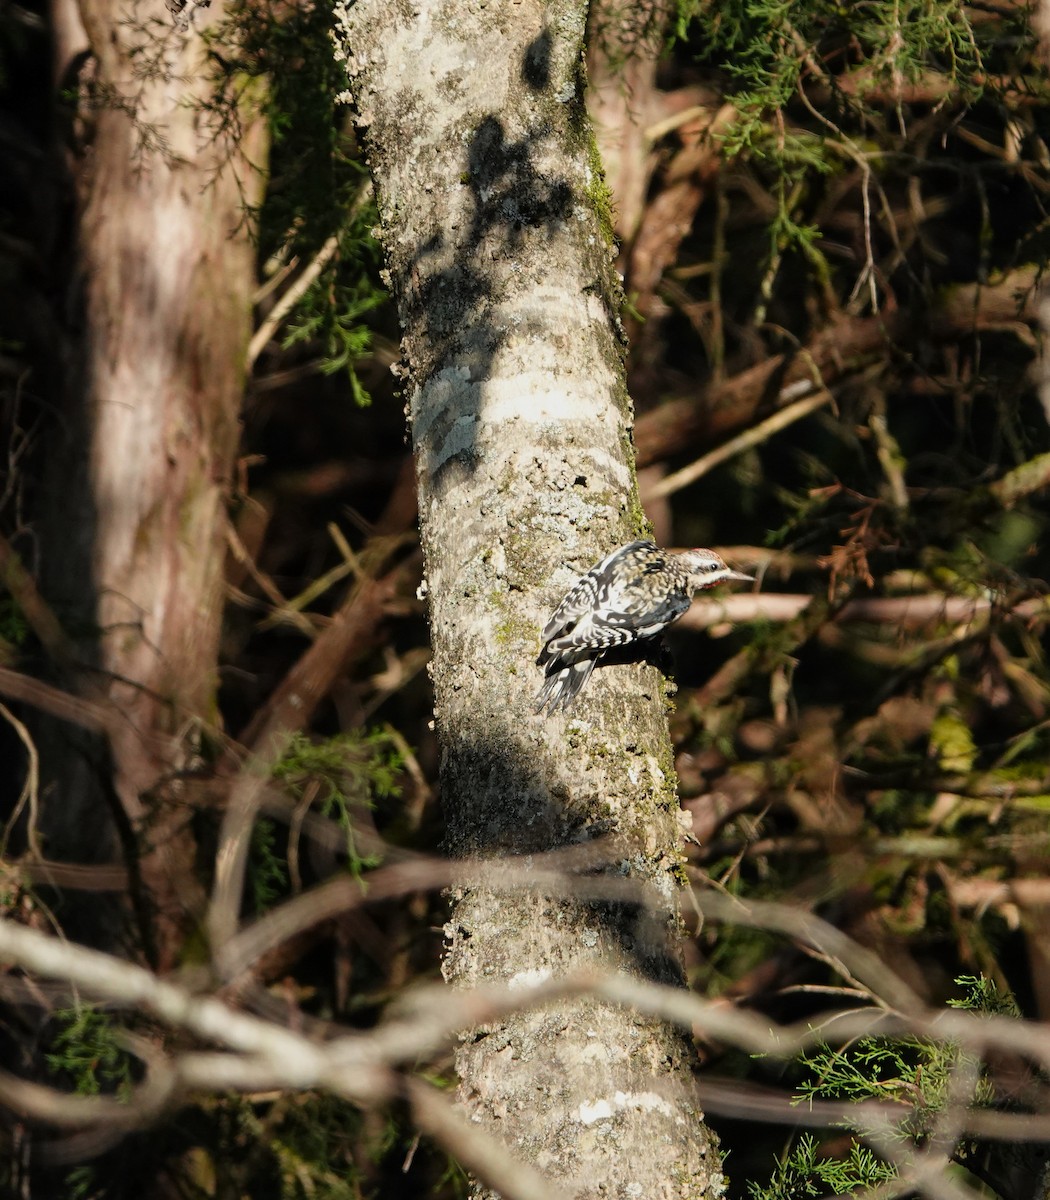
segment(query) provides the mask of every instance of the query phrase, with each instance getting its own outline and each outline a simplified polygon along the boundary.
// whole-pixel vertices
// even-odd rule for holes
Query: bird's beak
[[[723,581],[730,580],[744,582],[753,582],[755,577],[750,575],[733,570],[731,570],[723,577]]]

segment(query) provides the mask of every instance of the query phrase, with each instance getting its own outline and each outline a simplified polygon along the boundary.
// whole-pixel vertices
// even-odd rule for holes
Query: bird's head
[[[719,555],[709,549],[695,549],[681,554],[680,560],[688,575],[691,588],[694,592],[706,589],[727,581],[751,582],[754,577],[731,569]]]

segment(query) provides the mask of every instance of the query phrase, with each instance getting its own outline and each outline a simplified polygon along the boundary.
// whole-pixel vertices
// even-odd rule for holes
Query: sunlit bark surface
[[[464,985],[499,979],[520,986],[581,966],[675,979],[679,970],[667,935],[673,921],[679,824],[660,679],[652,667],[614,666],[599,671],[571,715],[545,719],[532,714],[540,626],[576,573],[641,530],[629,437],[632,415],[624,387],[608,226],[602,227],[603,189],[580,93],[583,7],[527,3],[480,12],[467,3],[412,6],[364,3],[346,10],[342,27],[351,84],[374,175],[391,278],[403,326],[434,652],[433,669],[448,847],[456,854],[521,853],[621,835],[611,872],[644,881],[661,916],[639,919],[636,910],[539,894],[511,897],[471,888],[458,891],[448,933],[445,976]],[[716,1196],[721,1186],[720,1160],[689,1087],[688,1048],[676,1030],[594,1001],[560,1005],[474,1030],[458,1053],[462,1101],[471,1116],[579,1196]]]

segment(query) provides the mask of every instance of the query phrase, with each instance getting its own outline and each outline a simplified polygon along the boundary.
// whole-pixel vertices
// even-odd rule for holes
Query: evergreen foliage
[[[224,64],[225,73],[263,79],[271,148],[269,180],[261,211],[255,215],[264,280],[285,274],[297,264],[301,271],[319,259],[324,265],[316,280],[297,301],[281,337],[281,349],[301,348],[323,374],[343,374],[356,404],[366,405],[371,400],[357,373],[357,363],[372,350],[374,325],[367,318],[386,303],[387,294],[379,279],[381,252],[372,232],[377,220],[366,171],[358,155],[347,109],[337,99],[345,87],[345,74],[331,53],[332,5],[329,0],[308,0],[289,9],[245,5],[236,10],[218,41],[237,50]]]
[[[894,1178],[895,1170],[869,1149],[854,1142],[844,1157],[821,1158],[817,1140],[812,1134],[802,1134],[789,1153],[779,1161],[773,1176],[766,1185],[749,1180],[748,1192],[752,1200],[802,1200],[807,1197],[819,1197],[831,1195],[849,1195],[862,1189],[873,1188]]]
[[[49,1069],[70,1079],[73,1091],[80,1095],[97,1095],[103,1092],[115,1094],[119,1098],[126,1098],[133,1081],[133,1060],[121,1041],[118,1028],[109,1015],[89,1005],[81,1005],[75,1008],[55,1010],[53,1020],[56,1027],[46,1059]]]
[[[909,1147],[922,1148],[950,1104],[955,1074],[961,1072],[979,1075],[973,1099],[976,1106],[993,1107],[998,1103],[996,1091],[977,1057],[951,1042],[915,1037],[892,1038],[869,1036],[835,1049],[825,1044],[798,1059],[806,1074],[796,1088],[796,1104],[803,1105],[813,1100],[873,1101],[900,1107],[900,1119],[888,1130],[882,1126],[876,1131],[893,1145],[896,1162],[862,1144],[866,1131],[863,1120],[843,1123],[854,1132],[843,1147],[841,1138],[832,1139],[825,1150],[812,1134],[801,1134],[780,1158],[768,1184],[748,1183],[751,1200],[792,1200],[799,1197],[848,1194],[896,1179]],[[1006,1016],[1020,1015],[1015,1000],[984,976],[959,976],[955,982],[964,992],[948,1000],[949,1007]],[[965,1162],[973,1151],[968,1140],[960,1140],[953,1153],[959,1163]]]
[[[356,875],[378,864],[378,856],[359,853],[354,833],[354,808],[371,809],[378,802],[396,799],[400,794],[401,752],[388,731],[379,729],[368,731],[351,731],[316,743],[300,735],[294,737],[272,773],[301,802],[309,796],[322,815],[334,821],[343,830],[350,871]]]
[[[395,737],[385,728],[347,732],[319,741],[302,734],[293,735],[272,769],[272,776],[294,802],[297,820],[309,809],[332,821],[342,831],[348,871],[358,879],[381,862],[381,855],[361,850],[355,829],[363,813],[397,800],[401,793],[402,752]],[[289,841],[280,836],[276,822],[262,817],[253,826],[247,881],[255,914],[261,914],[290,893]],[[296,867],[296,891],[303,885]]]

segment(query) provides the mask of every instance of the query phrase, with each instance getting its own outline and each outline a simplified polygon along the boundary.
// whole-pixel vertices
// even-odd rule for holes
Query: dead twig
[[[6,538],[0,535],[0,585],[8,591],[51,659],[57,666],[68,669],[74,665],[77,656],[75,647],[51,609],[41,595],[34,580],[24,566],[20,557]]]
[[[835,399],[828,389],[818,388],[815,393],[789,403],[769,417],[688,465],[650,485],[642,499],[644,504],[647,500],[665,497],[697,481],[714,468],[744,452],[761,444],[791,425],[818,410]],[[782,403],[793,394],[810,391],[815,385],[806,380],[782,390],[778,403]]]
[[[863,597],[847,600],[835,615],[836,622],[863,622],[919,629],[936,623],[964,626],[984,617],[999,605],[986,598],[925,593],[898,597]],[[677,628],[700,630],[729,623],[736,624],[752,621],[785,622],[799,617],[814,599],[811,595],[780,593],[728,594],[718,599],[700,599],[677,623]],[[1011,616],[1027,621],[1044,621],[1050,617],[1050,597],[1035,597],[1018,602],[1007,610]]]
[[[31,855],[39,861],[44,857],[38,831],[39,809],[39,757],[36,746],[26,726],[4,705],[0,702],[0,714],[15,731],[26,751],[27,759],[26,776],[16,804],[0,838],[0,859],[5,858],[10,835],[27,804],[29,812],[26,827],[26,839]]]
[[[250,342],[247,354],[247,364],[249,371],[275,332],[317,279],[334,256],[339,244],[339,236],[334,234],[328,238],[308,265],[276,302],[268,315],[260,324]]]

